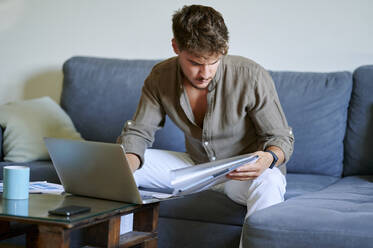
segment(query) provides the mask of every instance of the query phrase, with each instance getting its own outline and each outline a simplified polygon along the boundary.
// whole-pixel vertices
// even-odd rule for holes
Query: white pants
[[[262,173],[259,177],[254,180],[244,181],[230,180],[223,184],[217,185],[212,189],[220,192],[224,192],[230,199],[239,204],[247,206],[247,211],[246,218],[256,211],[284,201],[284,196],[286,188],[286,178],[276,166],[272,169],[268,169]],[[195,165],[187,153],[169,151],[153,149],[148,149],[145,153],[145,162],[142,168],[133,173],[138,186],[153,188],[159,188],[172,187],[169,183],[169,171],[175,169],[182,168]]]

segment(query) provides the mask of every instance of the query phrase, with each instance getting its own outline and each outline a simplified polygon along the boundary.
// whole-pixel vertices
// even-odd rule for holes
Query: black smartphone
[[[89,207],[72,205],[68,205],[70,206],[66,206],[47,211],[49,212],[48,213],[52,215],[69,216],[82,213],[88,212],[92,209]]]

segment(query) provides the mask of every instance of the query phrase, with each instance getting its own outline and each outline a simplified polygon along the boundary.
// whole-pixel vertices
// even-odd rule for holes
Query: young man
[[[226,55],[228,50],[228,31],[220,13],[209,7],[193,5],[185,6],[174,14],[172,47],[177,56],[161,62],[154,67],[144,84],[140,101],[133,119],[125,124],[120,140],[126,149],[128,159],[138,184],[147,187],[171,187],[167,183],[168,170],[248,153],[255,153],[260,157],[255,164],[243,165],[227,176],[230,180],[225,183],[223,191],[232,200],[247,207],[247,216],[258,210],[283,201],[286,185],[284,164],[292,154],[294,137],[284,115],[271,77],[261,66],[246,58]],[[155,131],[163,126],[167,114],[184,133],[186,141],[186,153],[146,149],[153,143]]]

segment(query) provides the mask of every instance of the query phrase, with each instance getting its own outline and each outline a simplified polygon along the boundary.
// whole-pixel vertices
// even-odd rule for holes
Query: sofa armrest
[[[3,129],[4,128],[0,127],[0,161],[3,161]]]

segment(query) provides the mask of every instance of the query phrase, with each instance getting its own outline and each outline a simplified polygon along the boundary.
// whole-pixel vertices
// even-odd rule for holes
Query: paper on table
[[[57,194],[61,194],[64,192],[64,188],[63,186],[59,184],[49,183],[45,181],[39,181],[35,182],[30,182],[30,193],[40,193]]]
[[[65,191],[64,190],[63,186],[59,184],[49,183],[45,181],[36,181],[34,182],[30,182],[29,185],[29,193],[40,193],[57,194],[61,194]],[[0,183],[0,192],[3,192],[3,183]]]

